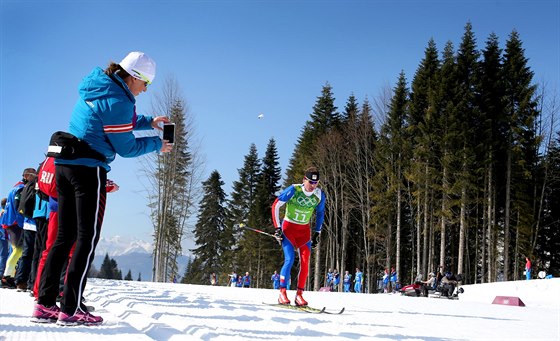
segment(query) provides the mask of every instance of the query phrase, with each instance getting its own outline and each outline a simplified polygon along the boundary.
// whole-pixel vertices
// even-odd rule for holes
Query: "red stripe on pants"
[[[50,212],[48,221],[47,234],[47,239],[45,244],[45,248],[42,253],[39,262],[37,269],[36,279],[35,279],[33,291],[35,299],[37,299],[39,290],[39,284],[44,265],[48,254],[54,243],[56,239],[58,231],[58,212]],[[69,264],[73,254],[75,247],[75,243],[69,253],[69,257],[68,264]]]

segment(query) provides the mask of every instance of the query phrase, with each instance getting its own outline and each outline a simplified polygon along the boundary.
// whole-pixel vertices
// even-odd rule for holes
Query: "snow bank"
[[[465,291],[460,297],[460,301],[465,301],[485,303],[492,303],[496,296],[511,296],[520,298],[527,307],[560,307],[560,278],[549,279],[525,280],[479,284],[462,286]]]

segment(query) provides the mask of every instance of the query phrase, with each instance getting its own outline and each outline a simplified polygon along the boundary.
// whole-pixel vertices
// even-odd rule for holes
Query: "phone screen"
[[[174,142],[174,138],[175,124],[171,123],[167,123],[169,124],[164,124],[163,129],[163,138],[164,140],[168,140],[169,143],[173,144]]]

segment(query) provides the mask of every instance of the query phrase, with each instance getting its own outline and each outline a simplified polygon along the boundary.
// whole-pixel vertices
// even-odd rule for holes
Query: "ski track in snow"
[[[510,282],[471,286],[464,286],[465,292],[458,301],[441,299],[419,298],[388,294],[373,295],[349,293],[306,292],[305,297],[313,307],[336,311],[346,306],[343,315],[311,314],[270,306],[261,302],[276,302],[278,291],[270,289],[253,289],[143,282],[90,279],[86,291],[87,304],[96,307],[94,314],[100,314],[106,321],[99,327],[63,327],[52,324],[36,324],[29,321],[34,301],[28,294],[6,289],[0,291],[0,340],[61,340],[84,341],[120,340],[299,340],[306,339],[343,340],[443,340],[452,341],[475,340],[560,340],[560,279]],[[492,305],[490,300],[498,294],[520,296],[528,307],[519,307]],[[296,291],[289,291],[289,297],[293,299]]]

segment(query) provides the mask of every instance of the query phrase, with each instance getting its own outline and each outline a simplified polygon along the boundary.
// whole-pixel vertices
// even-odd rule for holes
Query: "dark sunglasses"
[[[320,181],[316,181],[310,180],[307,178],[305,178],[310,184],[315,185]]]

